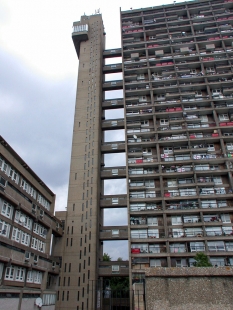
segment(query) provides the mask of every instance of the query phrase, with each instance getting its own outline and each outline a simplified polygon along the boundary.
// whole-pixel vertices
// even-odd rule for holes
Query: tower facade
[[[64,297],[58,301],[58,309],[66,309],[67,303],[73,301],[71,309],[104,309],[100,292],[102,278],[116,275],[130,277],[130,286],[144,282],[146,267],[190,267],[194,265],[196,252],[205,252],[213,266],[233,265],[232,193],[233,185],[232,171],[233,147],[233,93],[232,68],[233,2],[229,0],[223,2],[216,0],[210,1],[202,0],[121,12],[121,49],[104,50],[105,35],[101,15],[82,16],[81,21],[74,24],[73,40],[79,59],[79,71],[75,115],[67,212],[63,213],[65,224],[61,278],[60,294]],[[102,262],[102,242],[106,240],[128,240],[129,250],[129,262]],[[103,209],[127,207],[128,226],[103,227]],[[126,178],[127,189],[125,195],[104,195],[103,179]],[[126,152],[126,166],[104,168],[104,154]],[[125,128],[125,142],[105,142],[103,131]],[[124,108],[124,119],[105,120],[105,110]],[[112,100],[105,99],[105,91],[123,89],[123,97]],[[122,80],[105,82],[103,74],[122,72]],[[122,56],[122,64],[105,65],[105,58]]]

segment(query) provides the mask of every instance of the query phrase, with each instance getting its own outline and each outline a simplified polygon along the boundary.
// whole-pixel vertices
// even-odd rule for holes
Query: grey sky
[[[0,27],[1,31],[0,40],[0,113],[1,117],[0,128],[0,133],[16,151],[51,189],[57,195],[56,210],[64,210],[66,206],[70,158],[74,108],[78,67],[78,61],[71,37],[72,26],[73,22],[79,20],[82,14],[93,14],[99,7],[103,17],[106,32],[107,48],[120,47],[120,30],[119,7],[123,9],[138,8],[171,3],[171,0],[156,1],[146,0],[142,3],[138,0],[131,1],[125,0],[112,1],[102,0],[89,0],[88,2],[75,0],[0,0]],[[114,184],[106,181],[106,194],[117,194],[116,188],[123,192],[125,188],[125,183],[118,179]],[[117,162],[119,166],[125,164],[124,154],[113,156],[106,156],[106,166],[110,166]],[[124,140],[124,131],[114,131],[106,133],[106,141],[115,140]],[[122,117],[122,111],[118,110],[115,114],[106,113],[106,118]],[[119,212],[114,216],[119,224],[124,217]],[[111,79],[121,79],[121,74],[105,77]],[[120,98],[123,92],[119,91],[115,95]],[[106,222],[109,213],[108,209],[105,213]],[[114,256],[121,256],[119,250]],[[110,93],[105,96],[110,99]],[[113,60],[119,62],[120,58]]]

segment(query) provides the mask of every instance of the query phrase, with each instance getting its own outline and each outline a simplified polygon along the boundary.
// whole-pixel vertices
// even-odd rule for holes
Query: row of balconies
[[[195,261],[194,257],[196,253],[194,252],[193,254],[187,253],[181,257],[179,254],[170,254],[171,258],[170,266],[169,264],[165,255],[161,256],[161,258],[156,258],[142,257],[145,255],[139,255],[132,257],[132,267],[133,271],[132,282],[135,283],[144,283],[144,277],[145,268],[150,267],[169,267],[167,266],[176,267],[195,267]],[[219,254],[212,252],[208,252],[207,254],[209,257],[210,262],[214,267],[233,266],[233,257],[230,256],[230,253],[222,253],[222,256],[219,256]]]
[[[230,39],[233,33],[233,28],[228,30],[212,31],[212,33],[204,33],[202,34],[198,32],[194,32],[193,34],[189,32],[182,31],[181,28],[179,32],[172,34],[174,35],[168,34],[164,34],[163,37],[158,36],[150,36],[150,33],[145,33],[146,37],[144,41],[143,33],[141,30],[141,35],[136,38],[135,35],[132,37],[123,38],[124,55],[128,54],[129,50],[141,49],[146,48],[151,49],[156,48],[167,45],[171,46],[180,45],[180,43],[184,43],[185,45],[194,44],[193,42],[195,38],[198,45],[199,44],[200,48],[204,48],[204,42],[214,42],[217,46],[221,46],[221,40]],[[195,55],[194,51],[186,49],[186,54],[191,52],[191,55]],[[149,55],[151,52],[149,49]],[[156,53],[158,56],[160,55]],[[226,42],[229,43],[231,42]]]
[[[58,257],[49,257],[49,260],[47,254],[40,253],[32,249],[18,243],[12,240],[8,239],[6,240],[4,237],[0,236],[1,244],[2,242],[1,251],[1,261],[9,264],[13,264],[22,266],[28,268],[34,268],[38,270],[44,271],[48,271],[51,273],[59,274],[60,262]]]
[[[158,214],[164,214],[162,213],[171,214],[184,214],[189,213],[200,212],[207,213],[211,211],[217,212],[221,212],[225,210],[228,210],[223,212],[231,212],[233,205],[231,200],[224,200],[206,199],[199,202],[196,200],[183,200],[176,202],[165,201],[165,206],[164,210],[161,203],[144,203],[146,202],[138,203],[130,203],[130,213],[133,212],[133,214],[154,214],[154,210]]]
[[[173,19],[181,21],[188,18],[189,16],[192,18],[199,19],[212,13],[217,15],[226,13],[232,10],[232,5],[230,0],[227,0],[223,2],[218,1],[211,3],[212,7],[210,7],[208,3],[198,3],[194,11],[194,5],[186,7],[177,5],[169,8],[165,7],[165,9],[158,9],[155,11],[154,9],[146,11],[143,8],[143,12],[132,13],[128,15],[124,12],[122,12],[122,25],[129,25],[134,23],[138,24],[142,23],[141,20],[146,24],[154,22],[158,22],[162,19],[169,21]],[[152,15],[149,17],[147,16]]]
[[[144,28],[139,25],[132,28],[123,28],[122,37],[123,35],[123,41],[127,40],[127,38],[139,38],[144,39],[142,35],[145,33],[146,39],[147,41],[151,40],[155,41],[158,40],[169,39],[171,42],[175,38],[179,38],[191,36],[202,36],[207,35],[209,36],[215,33],[219,34],[222,33],[227,33],[232,31],[232,19],[231,15],[230,18],[226,17],[225,21],[208,21],[208,24],[202,25],[202,27],[196,27],[191,23],[187,20],[186,22],[182,22],[178,25],[175,25],[171,28],[161,25],[160,29],[159,29],[151,24],[150,28],[146,27]],[[157,31],[152,32],[154,27]]]
[[[194,56],[187,55],[185,56],[179,56],[179,55],[172,57],[166,61],[165,57],[159,59],[153,58],[145,59],[137,61],[129,61],[125,62],[124,67],[126,75],[127,74],[132,71],[135,72],[135,69],[143,71],[150,67],[157,72],[161,72],[163,69],[168,71],[168,73],[172,73],[176,71],[180,71],[183,69],[187,70],[186,64],[194,69],[200,68],[200,63],[203,63],[204,67],[219,66],[217,65],[225,66],[225,69],[230,69],[231,59],[232,61],[232,55],[228,54],[227,56],[221,55],[223,56],[219,56],[210,55],[212,57],[208,57],[209,55],[207,55],[204,57],[200,55]],[[216,73],[216,70],[212,70],[210,73],[206,68],[206,75]],[[204,76],[204,72],[200,72],[199,76]],[[229,63],[230,60],[230,65]]]
[[[16,184],[14,186],[10,186],[9,187],[10,183],[6,183],[6,187],[4,188],[3,197],[8,201],[14,206],[16,205],[17,210],[20,210],[27,215],[34,221],[37,221],[48,228],[51,228],[54,234],[58,236],[62,236],[62,226],[61,222],[57,219],[54,219],[54,216],[47,211],[46,212],[41,208],[37,208],[36,206],[36,202],[34,203],[29,199],[27,198],[26,200],[25,196],[20,193],[22,189]]]
[[[201,224],[199,223],[206,224],[207,223],[219,225],[219,223],[226,223],[231,224],[232,222],[232,218],[230,214],[228,213],[224,213],[220,210],[219,209],[219,213],[208,214],[204,214],[203,217],[203,221],[199,213],[196,215],[191,214],[189,215],[185,214],[168,217],[165,221],[167,225],[185,226],[196,226]],[[131,214],[130,221],[130,225],[133,226],[145,226],[142,228],[146,228],[150,226],[164,226],[164,221],[162,216],[160,217],[155,217],[154,215],[132,216]]]
[[[232,8],[232,0],[227,0],[223,1],[212,1],[211,8],[208,2],[204,2],[192,3],[185,5],[176,4],[175,6],[171,4],[169,5],[157,7],[157,8],[137,10],[136,12],[132,11],[122,12],[121,11],[123,24],[124,23],[128,21],[140,20],[142,17],[147,18],[156,18],[156,19],[164,17],[176,17],[182,20],[184,16],[184,18],[189,15],[197,17],[203,14],[207,11],[223,12],[223,10]],[[152,17],[147,17],[150,16]]]
[[[130,201],[153,201],[161,199],[163,197],[166,199],[172,198],[176,199],[180,199],[180,197],[190,197],[193,199],[197,199],[198,197],[202,198],[205,196],[214,197],[219,196],[227,198],[231,198],[232,196],[232,192],[231,188],[230,190],[226,187],[203,187],[199,189],[199,193],[197,193],[196,188],[185,188],[178,190],[179,189],[165,191],[163,194],[161,191],[154,190],[150,187],[149,190],[134,191],[136,192],[130,191],[129,195],[130,197]]]
[[[174,100],[155,101],[151,101],[147,96],[145,101],[137,101],[138,98],[132,101],[126,100],[126,113],[128,113],[129,108],[133,110],[137,107],[145,107],[152,108],[154,105],[156,113],[165,112],[167,107],[168,109],[171,104],[174,107],[179,104],[179,106],[182,105],[182,110],[186,112],[192,110],[201,110],[205,109],[206,110],[204,115],[212,114],[213,109],[217,109],[218,113],[228,113],[229,108],[233,107],[232,98],[222,99],[216,98],[214,97],[211,101],[207,96],[203,96],[198,98],[189,96],[191,97]],[[181,117],[180,120],[187,118],[188,113],[185,118]],[[127,121],[129,124],[134,122],[130,121]],[[174,121],[178,120],[175,117]],[[169,117],[172,121],[174,119]],[[159,104],[159,109],[157,108]],[[200,111],[195,111],[198,112]]]
[[[132,244],[131,247],[131,253],[134,254],[162,254],[167,253],[168,255],[171,253],[178,253],[176,254],[182,253],[205,252],[233,252],[233,242],[215,241],[208,241],[206,247],[204,242],[200,242],[180,243],[171,243],[168,247],[168,251],[165,244],[145,244],[147,243],[139,244]]]
[[[131,53],[138,53],[141,55],[145,55],[146,50],[148,51],[149,57],[154,57],[154,55],[161,56],[161,50],[164,50],[164,53],[171,53],[171,48],[178,53],[182,47],[188,48],[190,46],[195,46],[192,38],[188,37],[183,37],[182,39],[178,38],[172,42],[168,40],[161,40],[156,43],[147,41],[138,41],[134,43],[123,44],[124,52],[124,57],[129,57]],[[199,50],[206,49],[204,48],[211,49],[206,45],[214,47],[214,44],[217,48],[221,48],[223,42],[227,49],[231,49],[232,45],[232,40],[231,35],[222,35],[222,33],[220,38],[216,37],[209,41],[208,38],[199,38],[196,44],[197,44]],[[191,53],[189,49],[185,54]],[[195,54],[193,55],[191,54],[190,56],[195,56]]]
[[[161,239],[160,242],[164,242],[164,238],[168,239],[171,243],[174,238],[179,239],[188,238],[186,239],[192,240],[198,238],[204,238],[206,240],[214,238],[216,240],[231,240],[233,233],[232,226],[204,226],[204,230],[202,227],[177,228],[170,228],[168,234],[162,229],[154,229],[150,228],[146,229],[139,229],[135,230],[131,229],[131,238],[132,242],[140,242],[140,239],[147,239],[147,242],[153,243],[154,239]]]
[[[219,161],[214,160],[211,166],[209,159],[213,159],[217,157],[209,155],[197,155],[193,155],[194,159],[199,161],[204,159],[208,159],[208,162],[203,164],[197,164],[193,166],[187,164],[182,166],[181,164],[177,163],[178,159],[181,163],[183,161],[187,161],[191,158],[188,154],[181,157],[172,157],[162,158],[167,162],[176,161],[175,165],[169,167],[163,165],[159,167],[159,162],[155,157],[154,160],[149,159],[129,159],[129,170],[128,172],[131,179],[130,187],[145,186],[142,184],[134,185],[135,181],[133,182],[134,179],[139,180],[137,179],[142,178],[146,180],[154,177],[158,178],[161,176],[172,173],[181,173],[190,172],[188,173],[191,177],[193,171],[197,174],[200,172],[205,171],[206,176],[198,176],[195,183],[192,177],[193,182],[190,182],[191,179],[184,176],[181,180],[177,179],[177,186],[187,184],[193,183],[197,184],[202,183],[209,183],[207,184],[212,185],[211,183],[219,184],[223,184],[222,177],[221,180],[216,176],[221,172],[222,176],[229,171],[223,165],[219,165]],[[106,179],[113,179],[122,178],[126,177],[126,167],[109,167],[101,169],[101,178]],[[150,167],[143,165],[146,163],[150,163]],[[154,162],[158,164],[155,167]],[[225,162],[222,160],[222,164]],[[193,162],[190,160],[191,164]],[[210,175],[215,175],[213,177]],[[232,167],[230,164],[230,168]]]
[[[162,202],[144,202],[146,201],[130,203],[130,212],[139,212],[139,214],[157,211],[157,212],[162,214],[164,212],[173,214],[174,213],[191,212],[196,211],[207,212],[210,208],[212,212],[214,208],[214,212],[219,211],[215,209],[221,208],[221,210],[225,210],[230,213],[233,206],[230,196],[229,200],[224,199],[220,198],[220,200],[214,199],[203,199],[203,196],[200,201],[191,199],[187,200],[187,197],[183,200],[176,200],[171,201],[168,199],[165,200],[165,208],[162,207]],[[101,197],[100,202],[100,208],[112,208],[127,207],[127,195],[106,195]]]
[[[188,85],[196,85],[197,83],[202,84],[208,83],[211,86],[215,85],[213,84],[217,82],[219,87],[219,82],[221,82],[222,90],[221,94],[223,95],[232,94],[232,74],[229,70],[229,77],[226,77],[226,75],[219,77],[215,75],[208,76],[204,79],[204,74],[190,74],[182,73],[177,78],[174,73],[174,75],[169,75],[170,71],[165,73],[169,76],[156,76],[152,74],[152,80],[148,80],[146,75],[139,75],[136,79],[132,80],[131,79],[129,83],[125,83],[126,90],[131,90],[137,87],[142,88],[146,88],[150,87],[149,81],[151,82],[152,88],[156,87],[171,87],[172,83],[176,82],[178,86],[182,86],[187,85],[187,89],[191,87]],[[193,97],[195,100],[195,94],[197,91],[189,89],[187,90]],[[197,98],[205,97],[203,98],[207,97],[203,94],[204,95]],[[142,79],[138,79],[138,77],[142,77]],[[203,75],[201,78],[200,75]],[[163,84],[161,84],[161,80]],[[181,90],[182,92],[182,87]]]
[[[171,21],[167,21],[167,24],[162,21],[157,21],[144,26],[144,28],[142,24],[132,24],[128,26],[122,26],[122,35],[124,41],[129,35],[137,36],[141,36],[140,33],[145,32],[147,37],[153,36],[153,39],[166,37],[171,40],[176,36],[180,35],[180,37],[185,36],[195,36],[196,34],[200,35],[203,33],[207,34],[215,31],[218,32],[222,30],[227,29],[225,25],[228,23],[230,29],[231,27],[233,17],[231,16],[232,12],[225,12],[223,18],[217,17],[212,16],[199,18],[198,25],[203,24],[200,32],[200,27],[195,27],[196,23],[196,18],[186,19],[181,20],[183,21],[177,20],[172,22],[172,28],[169,28]],[[168,32],[168,28],[172,30]],[[192,25],[194,29],[192,32]]]

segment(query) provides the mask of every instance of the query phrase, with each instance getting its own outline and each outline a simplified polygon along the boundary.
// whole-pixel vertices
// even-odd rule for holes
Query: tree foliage
[[[105,253],[103,255],[103,261],[111,261],[112,259],[109,254]]]
[[[212,265],[209,261],[207,256],[202,252],[200,252],[196,254],[194,258],[195,260],[194,266],[197,267],[212,267]]]

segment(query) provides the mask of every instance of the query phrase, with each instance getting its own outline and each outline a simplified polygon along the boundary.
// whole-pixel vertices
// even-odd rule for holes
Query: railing
[[[148,233],[133,233],[133,231],[131,231],[131,238],[138,239],[156,238],[164,238],[165,236],[165,232],[152,233],[146,232]]]
[[[138,164],[152,162],[158,162],[158,158],[156,157],[147,157],[149,158],[136,159],[132,158],[128,158],[128,163],[131,164]],[[130,173],[132,172],[129,172],[134,170],[132,169],[128,172]],[[159,171],[157,170],[156,170],[157,172]]]
[[[130,206],[130,210],[131,212],[146,211],[160,211],[162,210],[162,206],[160,205],[156,205],[152,206],[147,206],[143,207],[137,206]]]
[[[196,190],[182,191],[183,190],[178,191],[180,190],[174,190],[176,191],[166,192],[164,193],[164,197],[170,197],[185,196],[195,196],[197,195]]]
[[[162,172],[165,173],[171,173],[188,172],[193,171],[193,169],[190,165],[190,167],[180,166],[174,166],[176,165],[169,167],[162,167]],[[166,169],[165,171],[163,170]]]
[[[155,226],[159,226],[157,225],[161,226],[163,225],[163,221],[162,218],[156,219],[158,220],[151,221],[151,218],[149,217],[130,217],[130,225],[142,225]]]
[[[184,246],[177,246],[173,245],[175,246],[170,246],[170,253],[183,253],[187,252],[186,247]]]
[[[149,193],[146,192],[142,193],[135,193],[131,192],[130,194],[130,198],[135,199],[139,199],[152,198],[161,197],[161,192],[159,191],[155,191],[157,192]]]

